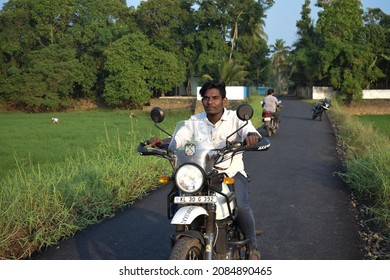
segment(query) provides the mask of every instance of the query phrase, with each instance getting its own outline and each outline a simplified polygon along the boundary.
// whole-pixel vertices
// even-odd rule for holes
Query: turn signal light
[[[234,178],[226,177],[224,179],[224,183],[230,185],[234,184],[234,180],[235,182]]]
[[[159,182],[162,183],[168,183],[170,181],[170,177],[166,176],[162,176],[159,178]]]

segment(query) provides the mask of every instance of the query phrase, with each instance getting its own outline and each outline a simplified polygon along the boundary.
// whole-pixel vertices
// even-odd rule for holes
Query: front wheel
[[[322,119],[323,111],[322,109],[321,112],[319,114],[319,121],[323,120]]]
[[[172,260],[199,260],[203,259],[203,253],[202,246],[199,240],[197,239],[186,237],[181,237],[183,238],[178,239],[172,249],[171,252],[169,259]]]
[[[321,112],[319,110],[315,110],[313,113],[312,119],[315,120],[317,118],[319,118],[320,120],[321,116]]]

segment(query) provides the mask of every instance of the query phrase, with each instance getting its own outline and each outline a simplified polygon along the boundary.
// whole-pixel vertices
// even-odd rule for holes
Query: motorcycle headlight
[[[198,191],[203,186],[205,178],[203,173],[200,168],[195,165],[190,164],[186,164],[178,168],[176,173],[175,180],[178,187],[183,191],[189,193],[193,193]]]

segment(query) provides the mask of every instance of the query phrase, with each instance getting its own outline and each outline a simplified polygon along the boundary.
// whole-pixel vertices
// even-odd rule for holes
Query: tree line
[[[301,18],[297,23],[298,33],[298,39],[294,44],[294,48],[290,54],[290,78],[296,85],[319,86],[332,86],[348,101],[360,98],[362,93],[362,89],[389,89],[390,65],[390,15],[386,14],[379,9],[370,9],[364,14],[359,0],[318,0],[316,5],[324,10],[319,12],[316,25],[310,17],[310,0],[306,0],[302,7]]]
[[[78,99],[87,99],[100,104],[138,108],[149,101],[151,97],[175,93],[176,88],[183,85],[187,95],[191,95],[191,84],[195,77],[206,79],[220,78],[228,85],[258,86],[263,84],[280,89],[298,85],[314,85],[333,86],[352,98],[363,88],[388,86],[389,60],[389,17],[377,8],[363,15],[360,0],[317,1],[317,5],[323,8],[316,24],[310,18],[309,0],[302,7],[302,18],[297,22],[298,39],[291,48],[281,39],[268,47],[264,26],[266,11],[274,4],[274,0],[154,0],[142,1],[138,7],[127,7],[126,0],[9,0],[0,12],[0,102],[14,108],[30,111],[46,111],[67,109]]]

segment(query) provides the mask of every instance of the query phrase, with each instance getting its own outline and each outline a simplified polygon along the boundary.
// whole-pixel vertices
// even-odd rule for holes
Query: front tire
[[[315,120],[319,115],[319,109],[314,109],[313,112],[312,119]]]
[[[179,239],[178,239],[172,249],[171,252],[169,259],[172,260],[199,260],[203,259],[203,249],[201,244],[199,240],[197,239],[187,237],[183,237]]]
[[[322,110],[319,115],[319,121],[322,121],[322,116],[324,111]]]

